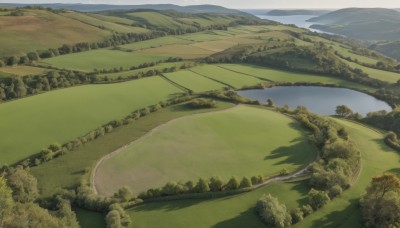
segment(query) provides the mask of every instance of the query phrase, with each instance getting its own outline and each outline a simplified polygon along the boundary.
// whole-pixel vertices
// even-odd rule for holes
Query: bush
[[[204,179],[200,178],[198,182],[195,187],[196,192],[198,193],[202,193],[210,191],[210,188],[208,184]]]
[[[286,227],[291,225],[292,224],[292,220],[291,216],[288,212],[285,205],[279,203],[278,199],[268,194],[269,195],[265,195],[258,200],[256,205],[256,209],[258,213],[261,217],[263,221],[267,224],[267,227]]]
[[[214,100],[201,98],[197,98],[188,103],[188,106],[191,108],[197,109],[204,108],[211,108],[216,107],[216,102]]]
[[[263,178],[260,174],[259,176],[252,176],[251,179],[252,185],[254,185],[261,184],[263,182]]]
[[[333,186],[333,187],[329,189],[328,196],[329,194],[330,199],[332,199],[342,194],[343,190],[342,187],[338,186],[340,185],[337,185]]]
[[[218,191],[222,191],[223,186],[223,182],[221,181],[219,177],[213,177],[210,179],[209,188],[210,186],[210,191],[216,192]]]
[[[314,211],[312,207],[308,204],[307,205],[303,205],[301,209],[303,213],[304,218],[305,217],[313,213]]]
[[[328,195],[325,191],[320,191],[313,189],[312,188],[308,194],[308,200],[311,207],[315,210],[317,210],[322,207],[328,203],[330,199]]]
[[[238,189],[239,185],[239,184],[238,180],[234,177],[232,177],[228,182],[225,187],[226,190],[234,190]]]
[[[246,177],[243,177],[243,178],[240,183],[239,188],[248,188],[252,186],[252,184],[250,180]]]
[[[292,223],[293,224],[297,223],[303,220],[304,218],[304,213],[302,209],[300,208],[296,208],[291,211]]]

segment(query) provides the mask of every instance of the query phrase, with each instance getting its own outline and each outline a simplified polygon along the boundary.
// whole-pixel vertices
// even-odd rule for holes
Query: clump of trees
[[[216,103],[217,104],[214,100],[201,98],[198,98],[191,101],[187,104],[190,108],[197,109],[208,108],[212,108],[216,107]]]
[[[277,198],[274,197],[269,194],[265,195],[258,200],[256,205],[256,209],[259,215],[268,227],[287,227],[291,225],[292,225],[292,217],[285,205],[280,203]]]
[[[400,224],[400,181],[396,175],[392,173],[386,173],[381,175],[373,177],[370,184],[367,189],[367,194],[362,198],[361,203],[361,207],[364,224],[365,227],[383,228],[390,227],[398,227]]]
[[[188,194],[195,194],[201,197],[201,193],[216,193],[220,192],[231,193],[235,193],[235,191],[239,191],[248,189],[255,185],[260,184],[264,181],[262,176],[254,176],[250,178],[244,177],[240,180],[234,177],[230,178],[226,183],[220,177],[214,176],[208,180],[201,178],[194,184],[191,180],[185,183],[181,183],[169,182],[160,188],[153,188],[139,194],[138,198],[144,199],[148,199],[161,198],[171,196],[177,196],[182,195],[183,198]],[[203,196],[208,197],[208,194]]]

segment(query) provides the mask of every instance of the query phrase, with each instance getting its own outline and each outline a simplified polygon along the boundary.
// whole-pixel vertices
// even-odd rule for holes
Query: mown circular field
[[[257,175],[273,175],[285,168],[293,171],[308,163],[314,158],[315,152],[311,145],[306,141],[302,130],[296,122],[290,118],[278,113],[264,109],[245,106],[237,106],[227,110],[189,116],[177,119],[155,128],[151,132],[105,159],[99,164],[95,171],[94,181],[97,193],[108,195],[112,194],[122,187],[127,186],[136,194],[149,188],[160,187],[170,181],[178,182],[218,176],[226,180],[232,176],[239,177]]]

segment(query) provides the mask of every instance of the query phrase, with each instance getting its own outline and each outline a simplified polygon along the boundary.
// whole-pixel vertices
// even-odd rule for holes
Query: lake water
[[[311,25],[316,24],[315,22],[307,22],[308,19],[315,17],[318,17],[315,15],[303,15],[283,16],[278,16],[260,15],[254,15],[262,19],[266,19],[279,22],[285,24],[293,24],[301,28],[306,28],[312,31],[322,33],[326,33],[320,30],[310,28]]]
[[[393,109],[385,102],[377,99],[367,94],[348,89],[311,86],[282,86],[259,90],[256,89],[252,90],[238,91],[239,95],[255,100],[258,100],[265,103],[268,98],[271,98],[274,102],[276,106],[282,106],[287,104],[291,109],[295,109],[298,106],[304,106],[312,112],[324,115],[331,115],[335,114],[335,110],[338,105],[345,105],[352,109],[355,112],[365,115],[369,112],[383,110],[390,111]]]

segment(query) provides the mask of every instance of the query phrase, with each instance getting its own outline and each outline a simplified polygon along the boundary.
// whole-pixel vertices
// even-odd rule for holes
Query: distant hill
[[[97,4],[63,4],[59,3],[51,4],[24,4],[4,3],[0,3],[0,5],[16,7],[20,7],[30,5],[39,6],[47,8],[58,9],[67,9],[84,12],[110,11],[111,10],[132,10],[139,9],[162,10],[174,10],[179,12],[190,13],[209,13],[228,14],[232,14],[243,15],[248,13],[237,10],[214,5],[199,5],[181,6],[170,4],[154,4],[132,5],[119,5]]]
[[[267,13],[267,15],[272,16],[286,16],[303,15],[321,15],[326,13],[330,11],[324,10],[306,10],[300,9],[298,10],[272,10]]]
[[[324,31],[343,35],[364,40],[400,40],[400,12],[392,9],[376,8],[347,8],[328,13],[324,15],[310,19],[309,22],[316,22],[317,24],[310,27]]]
[[[379,42],[370,46],[369,49],[371,49],[382,53],[390,57],[400,60],[400,41],[394,41],[392,42]]]

